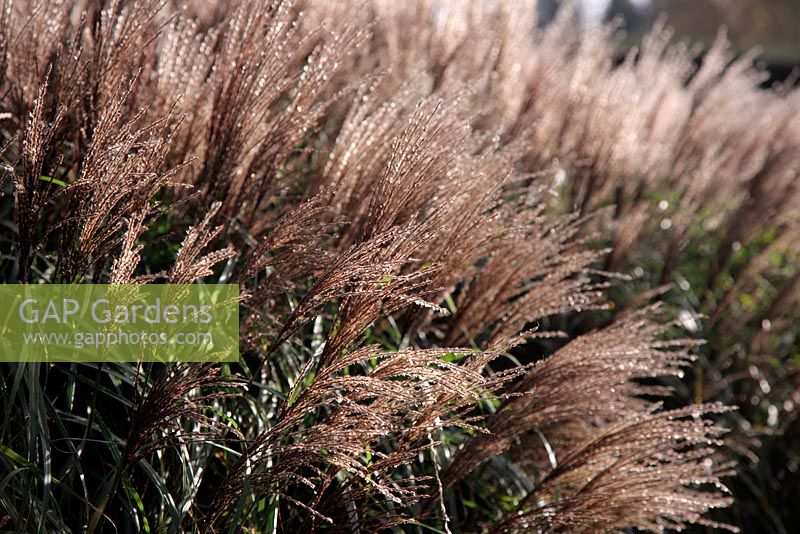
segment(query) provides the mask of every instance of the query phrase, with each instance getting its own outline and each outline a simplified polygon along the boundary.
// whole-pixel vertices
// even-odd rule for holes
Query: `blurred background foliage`
[[[677,37],[687,37],[710,47],[721,25],[726,27],[732,44],[741,52],[757,47],[762,50],[761,56],[770,66],[785,72],[800,63],[800,2],[793,0],[579,0],[579,13],[585,22],[601,20],[608,22],[619,16],[625,20],[624,25],[630,44],[638,43],[661,15],[666,16],[670,26],[674,27]],[[567,3],[563,0],[543,0],[539,2],[541,19],[545,22],[553,19],[560,5]]]

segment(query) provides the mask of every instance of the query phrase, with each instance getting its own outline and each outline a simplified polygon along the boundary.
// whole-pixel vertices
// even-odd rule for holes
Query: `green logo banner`
[[[69,285],[0,285],[0,362],[86,362],[122,361],[133,362],[236,362],[239,358],[239,286],[234,284],[200,285],[174,285],[170,284],[118,285],[89,284]]]

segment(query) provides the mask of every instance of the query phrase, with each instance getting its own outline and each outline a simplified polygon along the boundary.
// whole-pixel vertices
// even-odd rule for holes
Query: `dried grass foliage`
[[[800,153],[797,91],[761,92],[747,58],[730,63],[722,38],[695,72],[686,46],[668,46],[669,31],[657,28],[638,52],[614,69],[610,29],[575,30],[567,12],[548,28],[537,31],[531,2],[331,2],[299,1],[200,3],[181,8],[167,2],[58,3],[4,2],[0,22],[0,111],[13,165],[18,281],[47,271],[46,281],[152,282],[236,281],[243,289],[242,347],[258,361],[248,394],[265,408],[237,432],[203,409],[218,405],[238,382],[204,366],[179,366],[159,376],[136,403],[123,469],[157,450],[210,436],[233,441],[238,457],[213,464],[226,473],[210,503],[188,503],[183,523],[221,529],[251,495],[271,495],[299,511],[307,528],[373,531],[415,520],[448,526],[447,509],[435,504],[449,488],[480,476],[479,464],[532,442],[521,465],[535,485],[489,531],[661,529],[708,523],[706,511],[729,504],[720,480],[730,469],[716,454],[723,430],[710,420],[726,408],[712,403],[666,411],[655,398],[671,394],[653,378],[681,375],[694,342],[668,338],[670,326],[651,308],[626,312],[605,328],[576,337],[535,365],[497,371],[492,363],[525,340],[559,335],[551,330],[520,332],[554,316],[605,309],[611,271],[633,252],[651,214],[648,193],[665,188],[681,197],[665,252],[665,282],[699,209],[721,210],[716,222],[730,242],[743,240],[767,213],[784,236],[779,246],[790,247],[796,232],[796,171]],[[167,269],[146,273],[143,259],[161,217],[190,221]],[[564,192],[571,204],[566,214],[553,213],[552,187]],[[256,379],[283,389],[280,396],[252,389]],[[391,351],[373,344],[391,330],[398,335]],[[598,235],[613,235],[609,251],[593,246]],[[56,264],[45,270],[42,256],[57,249]],[[445,429],[461,437],[461,443],[439,441]],[[567,180],[548,183],[555,167]],[[617,211],[598,210],[612,198]]]

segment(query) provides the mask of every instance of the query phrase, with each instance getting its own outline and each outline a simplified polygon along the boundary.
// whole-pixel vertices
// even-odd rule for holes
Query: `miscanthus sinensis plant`
[[[174,2],[164,1],[47,2],[2,0],[0,16],[0,129],[3,164],[3,281],[37,283],[238,283],[242,290],[239,364],[3,364],[0,467],[0,529],[43,532],[424,531],[464,532],[601,531],[635,528],[657,531],[700,525],[736,529],[714,511],[734,501],[720,479],[753,460],[759,410],[732,413],[750,386],[741,371],[779,397],[782,428],[798,428],[791,401],[798,374],[784,371],[771,388],[774,337],[734,330],[736,321],[763,321],[761,308],[743,306],[739,297],[767,276],[776,289],[760,292],[776,332],[793,335],[791,312],[797,291],[794,169],[798,168],[797,94],[788,90],[761,91],[748,57],[731,65],[722,38],[696,69],[693,52],[659,28],[619,66],[611,29],[576,30],[568,12],[546,29],[537,29],[534,2],[364,1]],[[697,298],[664,293],[672,281],[685,288],[687,261],[708,289]],[[724,419],[735,427],[730,448],[721,451]],[[629,279],[636,266],[656,274]],[[700,261],[687,250],[707,251]]]

